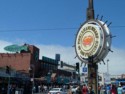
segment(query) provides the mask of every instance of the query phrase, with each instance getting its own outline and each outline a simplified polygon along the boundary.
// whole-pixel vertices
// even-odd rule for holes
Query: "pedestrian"
[[[106,90],[107,94],[110,94],[111,88],[111,86],[109,84],[106,86]]]
[[[90,86],[89,89],[89,94],[95,94],[92,86]]]
[[[82,90],[82,94],[88,94],[88,89],[86,85],[84,83]]]
[[[67,94],[72,94],[71,86],[69,84],[68,86],[68,90]]]
[[[2,90],[2,94],[5,94],[5,89],[3,85]]]
[[[41,91],[41,86],[39,84],[38,89],[39,94]]]
[[[98,87],[98,94],[100,94],[101,88],[100,84]]]
[[[120,94],[122,94],[122,88],[120,82],[119,85],[117,89],[117,93]]]
[[[76,94],[82,94],[82,91],[80,86],[78,86],[76,92]]]
[[[115,85],[112,85],[111,92],[111,94],[117,94],[117,90]]]

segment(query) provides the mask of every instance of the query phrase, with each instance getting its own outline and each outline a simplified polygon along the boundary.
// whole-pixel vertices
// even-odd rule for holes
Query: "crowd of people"
[[[99,86],[98,89],[98,94],[125,94],[124,89],[123,91],[124,84],[120,84],[120,82],[118,85],[114,84],[109,84],[104,86],[104,85]]]
[[[72,90],[72,86],[74,85],[35,85],[33,89],[33,92],[36,93],[44,93],[42,92],[46,93],[53,88],[58,87],[62,88],[67,91],[67,94],[96,94],[93,87],[91,86],[89,86],[86,84],[82,85],[76,85],[76,92],[73,92]],[[125,89],[123,92],[123,87],[125,87],[125,84],[117,84],[119,85],[113,84],[109,84],[105,85],[98,85],[98,94],[125,94]],[[9,90],[9,94],[15,94],[16,90],[18,90],[18,88],[22,88],[23,90],[23,94],[31,94],[32,90],[32,89],[29,90],[27,85],[24,87],[18,87],[15,85],[10,85]],[[7,88],[1,87],[1,94],[6,94],[7,92]],[[31,86],[33,85],[28,85]],[[25,91],[28,90],[30,91]],[[29,88],[31,88],[30,86]]]
[[[82,86],[79,85],[76,91],[76,94],[95,94],[92,86],[87,87],[87,85],[85,84]],[[72,94],[72,93],[71,92],[71,94]]]
[[[77,85],[77,89],[75,93],[73,92],[72,91],[72,85],[63,85],[57,86],[59,85],[51,86],[44,86],[46,85],[41,86],[41,90],[40,91],[40,87],[38,87],[38,91],[43,92],[49,91],[51,88],[56,87],[60,87],[66,90],[67,90],[67,94],[96,94],[92,86],[88,86],[85,84],[83,85]],[[98,94],[125,94],[125,93],[123,93],[122,89],[123,85],[119,84],[120,85],[113,84],[110,84],[106,85],[99,85],[98,88]]]
[[[119,85],[116,85],[116,84],[107,84],[107,85],[101,85],[101,86],[98,86],[98,94],[125,94],[125,91],[123,91],[123,87],[125,86],[120,84]],[[79,86],[77,87],[77,91],[75,92],[75,94],[96,94],[92,86],[88,86],[84,84],[83,86]],[[74,94],[73,92],[71,92],[69,89],[68,94]],[[70,89],[70,88],[69,88]]]

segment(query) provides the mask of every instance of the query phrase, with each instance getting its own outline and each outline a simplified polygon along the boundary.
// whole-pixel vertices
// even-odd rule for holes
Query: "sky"
[[[73,46],[75,42],[76,32],[77,34],[78,30],[82,24],[86,21],[86,10],[88,6],[88,0],[0,0],[0,52],[6,52],[3,48],[8,45],[15,44],[21,45],[25,43],[37,46],[40,50],[40,58],[42,58],[42,56],[46,56],[51,58],[55,58],[55,54],[57,53],[61,54],[61,60],[62,60],[70,64],[76,65],[74,64],[80,60],[76,59],[78,58],[74,59],[75,55],[76,57],[75,48],[71,46]],[[106,72],[107,70],[107,59],[109,59],[108,65],[109,71],[109,73],[113,75],[117,75],[125,73],[125,59],[124,61],[125,53],[125,41],[124,43],[125,37],[124,38],[125,32],[125,10],[124,12],[125,4],[125,0],[94,0],[95,19],[99,14],[99,20],[103,15],[103,22],[108,21],[107,25],[111,22],[112,22],[111,26],[109,28],[113,36],[117,36],[113,38],[112,39],[112,43],[111,48],[113,51],[113,53],[109,52],[109,53],[104,60],[106,64],[104,65],[101,61],[101,66],[99,63],[99,72]]]

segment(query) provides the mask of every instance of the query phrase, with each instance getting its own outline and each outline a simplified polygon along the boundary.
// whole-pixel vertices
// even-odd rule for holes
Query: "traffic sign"
[[[84,73],[87,72],[87,67],[83,67],[83,71]]]

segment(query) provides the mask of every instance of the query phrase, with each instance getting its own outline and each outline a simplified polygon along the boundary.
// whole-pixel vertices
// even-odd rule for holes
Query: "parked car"
[[[67,92],[61,88],[53,88],[47,93],[50,94],[67,94]]]

